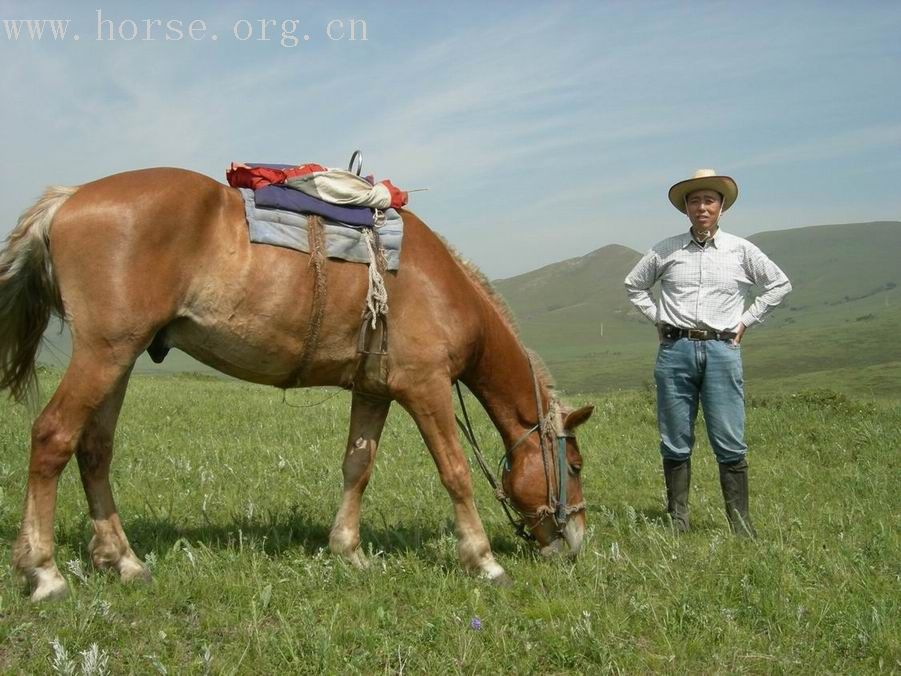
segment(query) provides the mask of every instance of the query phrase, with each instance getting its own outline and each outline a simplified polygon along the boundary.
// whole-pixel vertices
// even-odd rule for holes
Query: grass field
[[[572,397],[571,403],[595,402],[596,414],[580,431],[589,522],[585,548],[577,563],[541,561],[515,539],[481,477],[476,477],[478,503],[497,556],[515,580],[510,588],[494,588],[459,571],[447,497],[415,428],[399,407],[391,412],[364,508],[363,535],[373,566],[361,573],[327,554],[327,535],[340,495],[340,468],[350,403],[344,392],[310,408],[330,395],[329,391],[281,392],[224,380],[183,376],[133,378],[120,425],[112,479],[127,533],[154,573],[153,585],[126,587],[110,576],[92,571],[86,550],[91,528],[74,462],[61,479],[57,527],[57,561],[72,585],[69,598],[58,604],[33,606],[8,571],[0,583],[0,673],[101,673],[478,673],[891,673],[901,671],[901,545],[899,541],[901,404],[884,400],[852,400],[825,390],[772,394],[750,388],[748,423],[754,516],[760,541],[739,542],[728,535],[711,452],[704,442],[698,450],[692,496],[694,532],[677,540],[665,526],[651,391]],[[8,561],[21,514],[30,413],[5,403],[0,408],[0,558]],[[496,449],[496,438],[481,414],[476,428],[485,445]],[[56,375],[47,372],[43,390],[49,395]]]

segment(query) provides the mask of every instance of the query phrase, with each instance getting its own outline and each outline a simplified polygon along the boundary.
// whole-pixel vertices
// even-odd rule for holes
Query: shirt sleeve
[[[656,323],[657,319],[657,312],[656,303],[650,290],[657,281],[658,273],[658,257],[656,252],[652,249],[645,254],[626,277],[624,282],[630,302],[649,320]]]
[[[785,297],[792,289],[791,283],[783,271],[756,247],[752,245],[746,249],[743,263],[750,278],[762,291],[754,300],[750,307],[743,314],[741,320],[745,327],[764,321],[764,317],[775,307],[779,305]]]

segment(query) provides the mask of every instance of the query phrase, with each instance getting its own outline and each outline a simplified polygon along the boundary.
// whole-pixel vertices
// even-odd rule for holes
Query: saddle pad
[[[284,210],[259,207],[256,203],[254,191],[247,188],[238,188],[244,200],[245,212],[251,242],[283,247],[309,253],[307,219],[305,215]],[[322,223],[327,257],[359,263],[369,263],[368,247],[361,228],[348,225],[322,217]],[[400,214],[391,208],[384,212],[385,219],[384,224],[376,228],[385,254],[387,271],[395,271],[399,269],[403,232],[403,224]]]

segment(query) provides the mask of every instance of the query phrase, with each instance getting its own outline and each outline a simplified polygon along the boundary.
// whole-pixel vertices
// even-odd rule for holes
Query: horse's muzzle
[[[568,519],[561,536],[557,537],[547,545],[541,548],[540,552],[542,556],[549,558],[564,554],[571,558],[575,558],[580,552],[584,536],[585,524],[584,517],[581,513],[572,516]]]

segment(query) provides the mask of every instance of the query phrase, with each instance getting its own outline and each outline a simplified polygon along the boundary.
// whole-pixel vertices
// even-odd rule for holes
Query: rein
[[[463,421],[459,416],[455,416],[458,426],[472,449],[480,468],[494,491],[495,498],[499,501],[506,515],[517,535],[527,541],[534,541],[535,537],[527,530],[526,519],[528,515],[516,508],[491,470],[480,448],[470,421],[460,386],[459,381],[455,384],[463,415]],[[500,460],[499,467],[505,464],[508,470],[510,466],[510,454],[515,447],[529,436],[538,427],[536,426],[520,439]],[[514,513],[520,518],[514,518]]]
[[[472,449],[479,466],[488,481],[517,535],[527,541],[535,541],[535,537],[528,529],[525,521],[529,518],[538,518],[539,522],[549,514],[553,516],[558,531],[562,534],[569,514],[582,510],[582,506],[567,507],[566,472],[566,439],[575,436],[564,430],[558,420],[559,431],[555,434],[556,448],[547,449],[547,439],[550,435],[548,427],[552,406],[547,416],[542,414],[539,384],[530,356],[528,359],[535,392],[538,422],[522,435],[509,449],[505,448],[504,453],[497,466],[501,475],[512,468],[512,452],[534,433],[539,431],[539,442],[547,487],[548,504],[531,513],[518,509],[504,490],[502,484],[492,472],[477,441],[466,407],[459,381],[455,383],[463,417],[455,416],[458,426]],[[556,449],[556,461],[552,469],[548,462],[549,454],[553,458]],[[552,483],[557,490],[552,493]]]

